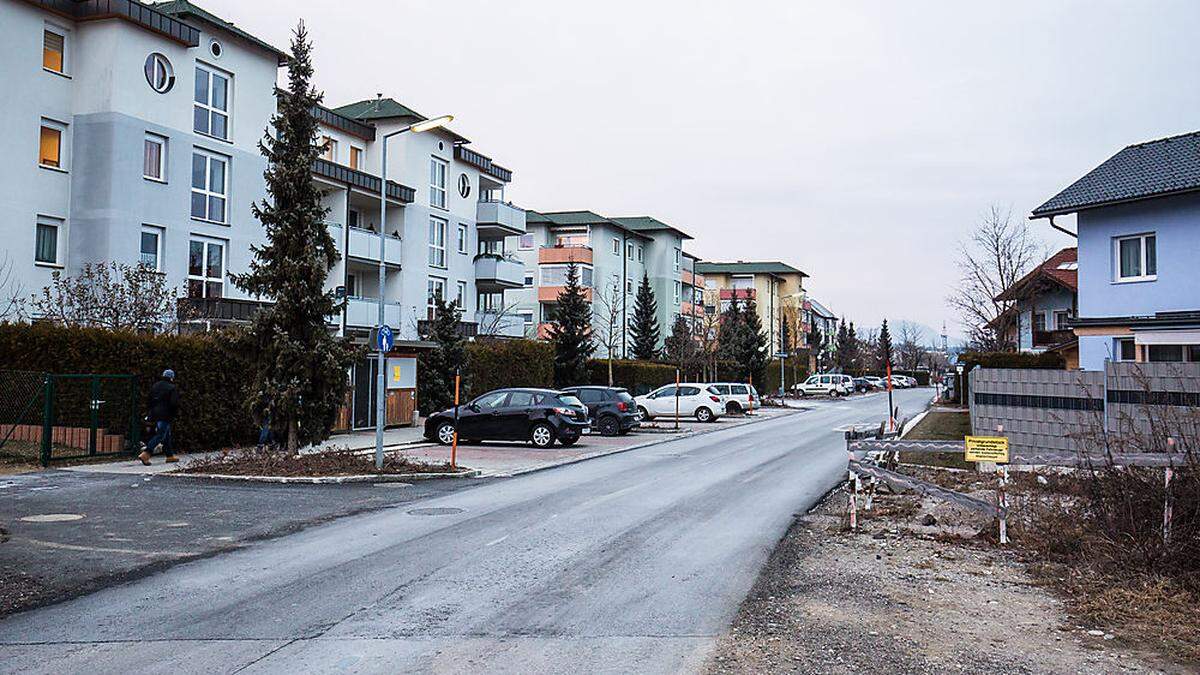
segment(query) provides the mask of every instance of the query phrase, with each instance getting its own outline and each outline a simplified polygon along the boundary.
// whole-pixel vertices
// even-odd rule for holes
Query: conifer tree
[[[770,356],[768,353],[769,339],[764,330],[761,320],[758,315],[755,301],[751,299],[745,303],[741,313],[741,338],[739,346],[739,352],[736,358],[738,364],[746,377],[752,377],[755,382],[763,383],[766,365]]]
[[[686,369],[695,358],[697,351],[697,345],[690,325],[687,319],[681,315],[676,317],[672,327],[672,333],[664,340],[664,355],[667,360],[676,365],[682,370]]]
[[[630,330],[632,341],[633,358],[641,360],[652,360],[658,357],[659,352],[658,345],[660,338],[660,329],[657,319],[657,303],[647,275],[644,274],[635,298],[634,310]]]
[[[587,383],[588,377],[587,361],[596,349],[592,340],[591,309],[580,281],[578,268],[575,261],[568,263],[566,284],[559,295],[548,335],[554,346],[554,376],[556,385],[560,387]]]
[[[349,343],[331,334],[326,321],[339,310],[333,292],[325,290],[328,273],[339,257],[335,245],[323,221],[327,209],[322,206],[320,189],[311,181],[310,170],[323,148],[317,144],[317,122],[310,112],[323,98],[312,86],[311,44],[302,21],[294,32],[288,64],[288,90],[279,92],[278,108],[258,148],[268,161],[264,176],[269,197],[251,207],[254,215],[265,227],[266,245],[250,247],[254,255],[247,273],[229,276],[240,289],[271,302],[256,315],[245,336],[255,366],[249,399],[253,414],[267,421],[289,451],[327,439],[347,390],[347,370],[355,354]]]
[[[893,353],[893,348],[887,320],[884,318],[878,337],[878,346],[879,370],[886,371],[887,365],[892,363]]]
[[[433,321],[428,322],[426,332],[421,338],[436,343],[436,347],[418,360],[418,398],[422,413],[426,415],[452,407],[454,399],[454,381],[456,372],[465,373],[467,359],[466,340],[459,329],[461,311],[456,302],[446,304],[439,295],[435,300]]]

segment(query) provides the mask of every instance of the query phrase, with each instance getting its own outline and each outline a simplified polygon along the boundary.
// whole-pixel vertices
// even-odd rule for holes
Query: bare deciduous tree
[[[24,318],[24,290],[14,273],[12,262],[6,252],[0,259],[0,322],[19,321]]]
[[[1025,221],[1013,218],[1010,210],[992,204],[966,241],[960,244],[958,265],[960,273],[959,283],[947,299],[948,304],[958,312],[963,325],[967,331],[973,348],[986,351],[1008,351],[1016,348],[1011,336],[1016,321],[1009,313],[1013,302],[995,299],[1006,289],[1022,277],[1043,257],[1043,248],[1034,240]]]
[[[622,323],[621,306],[622,299],[619,286],[611,286],[606,290],[602,288],[594,289],[593,314],[593,335],[598,345],[604,349],[607,366],[608,385],[613,386],[613,361],[617,356],[618,348],[621,344],[624,333],[624,328]]]
[[[914,371],[922,364],[925,354],[925,348],[922,343],[922,330],[916,325],[906,321],[900,321],[895,352],[898,364],[902,370]]]
[[[702,381],[710,381],[718,377],[717,370],[717,363],[720,345],[718,338],[720,330],[721,315],[716,312],[707,312],[699,318],[695,327],[698,350],[697,358],[702,363]]]
[[[34,296],[31,302],[33,314],[64,325],[91,327],[119,330],[162,332],[174,330],[178,326],[179,315],[176,305],[182,289],[169,286],[163,274],[143,265],[132,266],[115,262],[85,263],[77,276],[67,276],[58,271],[54,272],[51,286],[44,287],[40,296]]]
[[[523,325],[524,321],[516,315],[517,304],[503,303],[500,307],[482,310],[476,314],[478,319],[476,333],[479,337],[492,337],[508,335],[505,331],[518,322]]]

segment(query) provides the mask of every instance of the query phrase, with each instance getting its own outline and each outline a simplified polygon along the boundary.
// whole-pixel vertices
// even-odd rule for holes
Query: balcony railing
[[[33,0],[33,4],[54,12],[80,20],[114,17],[124,19],[164,35],[190,47],[199,46],[200,31],[188,24],[169,16],[154,8],[131,0]]]
[[[544,246],[539,249],[538,260],[539,264],[565,264],[570,262],[591,264],[593,260],[593,252],[591,246],[579,245],[572,246]]]
[[[375,327],[378,322],[378,300],[373,298],[351,297],[346,299],[346,322],[348,326],[363,327]],[[385,302],[385,323],[395,329],[401,326],[401,313],[399,304]]]
[[[739,289],[728,288],[720,290],[719,295],[720,300],[731,300],[735,298],[742,300],[751,300],[756,298],[756,289],[752,288],[745,288]]]
[[[510,204],[498,201],[480,201],[477,205],[477,228],[480,236],[486,238],[518,235],[526,233],[526,211]]]
[[[267,303],[246,299],[224,298],[178,298],[177,303],[177,316],[180,321],[208,321],[222,323],[243,323],[251,321],[254,317]]]
[[[315,105],[310,111],[311,115],[319,122],[332,128],[340,130],[365,140],[372,141],[376,139],[375,127],[360,122],[342,115],[320,105]]]
[[[478,333],[478,324],[474,322],[469,322],[459,321],[456,328],[456,332],[463,337],[476,337]],[[432,322],[429,320],[418,320],[417,325],[418,334],[422,336],[429,335],[432,328]]]
[[[565,290],[566,286],[554,286],[544,285],[538,287],[538,301],[544,303],[552,303],[557,302],[560,294]],[[587,302],[591,302],[593,298],[593,289],[585,286],[582,290],[584,297]]]
[[[366,229],[355,227],[350,227],[348,232],[349,244],[347,255],[352,258],[378,263],[380,259],[379,251],[380,247],[380,239],[378,234]],[[402,239],[393,235],[389,235],[384,253],[387,265],[400,266],[402,257]],[[338,241],[339,246],[342,241]]]
[[[472,165],[478,168],[486,174],[506,183],[511,181],[512,175],[512,171],[492,162],[491,158],[475,151],[463,145],[459,145],[455,147],[455,156],[459,160]]]
[[[355,187],[378,195],[382,178],[323,159],[318,159],[313,162],[312,172],[320,176]],[[389,180],[387,187],[387,196],[403,203],[411,203],[415,197],[415,189]]]
[[[477,287],[487,289],[519,288],[524,286],[524,265],[518,260],[503,257],[499,255],[483,253],[476,256],[474,260],[475,277]]]
[[[1034,330],[1033,333],[1033,347],[1038,348],[1049,347],[1063,343],[1072,339],[1076,336],[1072,330],[1061,330],[1039,331]]]

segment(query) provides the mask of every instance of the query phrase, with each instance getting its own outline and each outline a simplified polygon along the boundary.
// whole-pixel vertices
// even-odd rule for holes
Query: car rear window
[[[580,407],[583,405],[579,398],[571,394],[560,394],[557,398],[562,405]]]
[[[616,391],[616,400],[628,403],[634,401],[633,396],[629,392],[624,390]]]
[[[708,393],[713,394],[719,394],[722,392],[717,391],[715,387],[711,386],[707,388]]]

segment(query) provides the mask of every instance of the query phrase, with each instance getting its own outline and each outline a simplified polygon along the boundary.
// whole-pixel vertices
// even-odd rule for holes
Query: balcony
[[[380,258],[380,239],[378,234],[369,230],[354,227],[350,227],[347,257],[378,264]],[[384,252],[387,265],[400,267],[402,257],[401,238],[389,235]],[[342,243],[339,239],[338,244]]]
[[[317,159],[312,163],[311,171],[321,177],[357,188],[377,196],[382,182],[380,177],[323,159]],[[388,198],[405,204],[413,202],[415,195],[415,189],[389,180],[387,184],[387,194]]]
[[[1070,330],[1035,331],[1032,336],[1034,348],[1048,348],[1071,340],[1075,338],[1075,333]]]
[[[478,333],[478,324],[474,322],[459,321],[456,327],[456,331],[459,336],[466,338],[476,337]],[[432,321],[428,320],[417,320],[417,327],[418,335],[423,336],[428,336],[432,330]]]
[[[536,337],[538,339],[545,340],[549,340],[551,337],[550,329],[552,324],[548,322],[545,322],[537,324]]]
[[[680,313],[684,316],[702,316],[705,314],[704,307],[701,305],[688,302],[682,302],[680,308]]]
[[[695,276],[696,276],[692,270],[684,269],[681,272],[681,280],[683,284],[688,285],[695,286]]]
[[[479,201],[477,205],[477,228],[480,238],[485,239],[519,235],[526,233],[526,211],[510,204],[498,201]]]
[[[475,316],[479,335],[484,335],[504,337],[525,337],[524,319],[519,315],[479,310]]]
[[[593,260],[593,252],[590,246],[577,245],[575,246],[544,246],[539,249],[538,256],[538,264],[565,264],[570,262],[591,264]]]
[[[560,294],[565,290],[565,286],[538,286],[538,301],[544,303],[556,303]],[[582,290],[586,301],[591,302],[593,298],[593,292],[591,288],[585,287]]]
[[[739,300],[754,300],[756,297],[756,289],[752,288],[735,289],[731,288],[728,288],[719,290],[719,300],[726,301],[736,298]]]
[[[254,315],[268,303],[245,299],[225,298],[178,298],[177,303],[177,317],[180,322],[195,321],[203,321],[223,324],[236,323],[246,323],[254,319]]]
[[[484,291],[491,291],[524,287],[524,266],[520,261],[495,254],[482,253],[475,256],[474,267],[477,288]]]
[[[346,322],[348,326],[371,328],[377,325],[378,317],[378,300],[371,298],[351,297],[346,300]],[[385,303],[385,323],[396,330],[401,324],[401,315],[400,306],[395,303]]]

